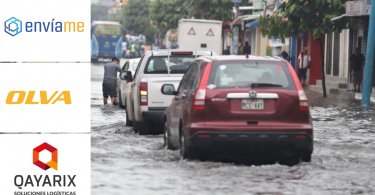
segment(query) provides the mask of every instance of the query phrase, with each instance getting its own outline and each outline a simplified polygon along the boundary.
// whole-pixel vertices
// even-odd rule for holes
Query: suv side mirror
[[[132,75],[131,71],[125,71],[120,73],[120,78],[121,80],[132,81]]]
[[[164,84],[161,89],[162,94],[167,95],[177,95],[177,92],[176,92],[173,84]]]

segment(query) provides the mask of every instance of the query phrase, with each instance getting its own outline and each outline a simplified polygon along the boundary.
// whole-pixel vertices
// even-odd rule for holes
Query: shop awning
[[[259,20],[256,20],[247,24],[246,25],[247,28],[252,28],[260,26],[259,25]]]
[[[343,15],[336,17],[330,20],[333,21],[338,20],[342,18],[347,16],[348,15],[344,14]]]
[[[232,26],[237,25],[242,25],[243,23],[243,22],[242,18],[238,18],[240,17],[237,18],[229,24]]]
[[[353,15],[343,14],[343,15],[336,17],[330,20],[332,21],[339,20],[345,17],[353,17],[354,19],[354,17],[358,18],[363,17],[369,17],[369,15]]]

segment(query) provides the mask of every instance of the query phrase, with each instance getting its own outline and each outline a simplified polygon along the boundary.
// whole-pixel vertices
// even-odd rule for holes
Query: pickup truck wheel
[[[124,109],[125,107],[122,102],[121,91],[119,91],[118,98],[119,96],[118,100],[119,98],[119,107]]]
[[[147,123],[143,123],[135,122],[134,120],[134,128],[137,133],[138,131],[140,135],[148,135],[149,133],[149,125]]]
[[[131,127],[133,127],[133,121],[129,121],[128,114],[127,108],[126,110],[125,108],[126,116],[126,126]]]
[[[165,121],[164,128],[164,147],[165,147],[169,150],[173,150],[175,149],[172,145],[170,141],[169,132],[169,128],[167,122],[168,121]]]

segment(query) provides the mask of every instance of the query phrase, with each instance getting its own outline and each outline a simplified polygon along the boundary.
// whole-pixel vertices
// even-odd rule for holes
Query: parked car
[[[120,75],[117,79],[117,85],[116,90],[118,95],[117,95],[119,103],[119,106],[122,108],[126,108],[126,97],[128,93],[125,92],[130,89],[130,82],[129,82],[125,80],[121,79]],[[130,71],[133,75],[140,61],[140,58],[133,58],[135,59],[130,59],[126,61],[122,67],[122,71]]]
[[[128,116],[127,119],[129,123],[133,122],[135,132],[139,132],[141,134],[163,134],[163,118],[165,110],[170,104],[173,97],[164,95],[162,94],[160,89],[163,84],[168,83],[175,85],[177,87],[186,70],[197,57],[207,55],[217,55],[210,51],[177,50],[159,50],[157,51],[149,51],[144,54],[134,75],[127,71],[121,73],[124,79],[132,82],[130,90],[126,91],[127,95],[127,107],[126,111]]]
[[[278,161],[282,164],[292,165],[301,161],[310,161],[313,150],[313,126],[307,97],[294,70],[289,63],[284,60],[267,57],[259,57],[251,56],[247,59],[243,56],[222,56],[218,57],[201,57],[194,61],[182,79],[177,91],[175,84],[164,84],[161,89],[162,93],[173,97],[171,104],[166,110],[164,120],[164,144],[169,149],[180,149],[180,153],[183,158],[192,159],[204,156],[232,156],[253,158],[257,157],[261,158],[265,157],[273,162]]]

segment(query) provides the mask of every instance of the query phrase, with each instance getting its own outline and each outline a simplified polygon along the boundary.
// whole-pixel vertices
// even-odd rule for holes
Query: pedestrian
[[[243,44],[242,39],[239,39],[238,46],[238,50],[237,55],[242,55],[243,53]]]
[[[130,52],[131,56],[131,58],[135,58],[136,56],[136,46],[134,42],[131,44]]]
[[[246,40],[245,45],[243,48],[243,54],[247,55],[251,55],[251,46],[249,46],[248,40],[247,42]]]
[[[116,87],[117,83],[117,72],[122,72],[122,71],[119,65],[119,59],[115,57],[114,57],[111,62],[104,65],[104,75],[102,87],[103,94],[104,100],[103,98],[104,105],[107,105],[107,100],[109,95],[111,98],[111,103],[114,105],[117,97]]]
[[[364,59],[365,58],[364,56],[361,52],[360,54],[359,48],[356,48],[353,54],[351,55],[350,60],[350,70],[351,74],[353,77],[353,85],[354,89],[352,90],[355,92],[360,92],[361,90],[360,91],[362,80],[363,75]]]
[[[124,41],[122,44],[122,56],[125,57],[126,57],[127,46],[127,42]]]
[[[298,74],[300,82],[301,82],[303,86],[307,86],[305,84],[307,76],[307,71],[310,67],[311,63],[311,57],[309,53],[308,54],[308,49],[309,48],[305,47],[303,53],[302,51],[298,58],[299,70],[299,74]]]
[[[223,55],[231,55],[230,50],[230,46],[226,46],[228,47],[224,50]]]

